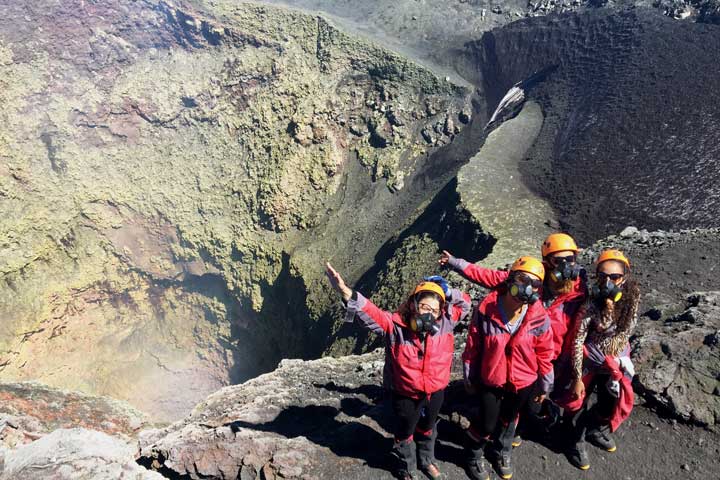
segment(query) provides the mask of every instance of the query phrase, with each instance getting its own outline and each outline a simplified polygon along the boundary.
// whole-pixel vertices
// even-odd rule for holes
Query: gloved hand
[[[438,284],[442,289],[445,295],[446,299],[449,299],[451,292],[450,288],[446,280],[442,276],[438,275],[432,276],[427,276],[423,278],[424,281],[431,282]]]
[[[607,380],[606,387],[609,392],[613,397],[618,398],[620,394],[620,385],[619,381],[611,379]]]
[[[629,356],[622,356],[618,358],[619,367],[622,371],[626,373],[630,378],[634,377],[635,373],[634,366]]]

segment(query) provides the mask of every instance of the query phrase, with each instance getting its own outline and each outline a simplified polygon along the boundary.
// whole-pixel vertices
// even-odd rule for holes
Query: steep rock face
[[[548,67],[556,67],[546,78],[529,89],[528,97],[540,101],[546,119],[537,141],[521,167],[524,181],[549,200],[560,216],[561,225],[587,244],[631,224],[650,229],[675,229],[717,226],[717,186],[720,175],[716,160],[720,154],[712,133],[720,126],[719,93],[712,85],[720,72],[720,37],[717,26],[676,21],[644,7],[624,10],[601,9],[521,20],[488,33],[468,48],[481,70],[488,105],[494,106],[512,85]]]
[[[273,8],[224,1],[202,6],[151,0],[135,2],[43,2],[4,5],[0,26],[0,122],[0,192],[4,214],[0,224],[0,340],[2,378],[37,379],[46,383],[123,398],[161,418],[174,418],[214,389],[270,369],[284,356],[314,356],[327,345],[333,319],[325,316],[330,301],[323,287],[320,258],[329,257],[356,278],[372,263],[374,252],[396,232],[397,226],[419,216],[418,207],[444,185],[478,139],[469,139],[467,147],[442,147],[461,134],[469,111],[467,92],[398,56],[342,33],[324,19]]]

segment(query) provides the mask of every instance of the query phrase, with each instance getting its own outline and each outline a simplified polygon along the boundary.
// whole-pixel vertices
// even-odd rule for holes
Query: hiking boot
[[[519,447],[522,443],[522,439],[520,435],[515,435],[513,438],[512,442],[511,444],[513,448]]]
[[[416,465],[415,454],[415,445],[411,438],[407,440],[395,441],[393,445],[392,454],[396,459],[396,465],[394,469],[396,473],[397,478],[404,479],[413,479],[412,470],[414,470]]]
[[[498,472],[501,478],[508,480],[512,478],[513,474],[513,470],[511,460],[511,456],[510,452],[499,452],[497,456],[497,466]]]
[[[415,480],[415,478],[411,473],[406,470],[398,470],[395,474],[396,478],[399,480]]]
[[[474,480],[489,480],[490,478],[489,472],[487,466],[487,464],[481,454],[480,458],[471,458],[468,463],[467,468],[467,472],[470,478]]]
[[[426,466],[421,469],[428,477],[434,480],[439,479],[443,476],[442,475],[439,469],[434,463],[430,463],[430,464]]]
[[[607,428],[599,428],[591,430],[587,433],[585,438],[591,443],[596,446],[608,452],[614,452],[618,449],[614,440],[611,436]]]
[[[572,447],[568,450],[567,457],[572,465],[582,470],[588,470],[590,467],[589,458],[586,447],[586,443],[583,441],[577,443]]]

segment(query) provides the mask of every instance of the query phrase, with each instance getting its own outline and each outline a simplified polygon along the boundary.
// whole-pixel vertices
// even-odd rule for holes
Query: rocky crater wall
[[[353,279],[372,266],[375,254],[399,227],[418,218],[423,204],[441,190],[480,139],[473,136],[456,143],[474,116],[472,93],[391,52],[342,32],[322,18],[265,6],[219,2],[208,5],[150,0],[137,2],[42,2],[4,5],[0,29],[0,96],[4,107],[0,119],[0,192],[4,214],[0,224],[0,377],[8,379],[38,379],[44,383],[122,398],[158,417],[172,418],[186,411],[209,392],[273,368],[281,358],[317,356],[330,344],[335,318],[325,316],[331,301],[322,279],[322,260],[329,257]]]

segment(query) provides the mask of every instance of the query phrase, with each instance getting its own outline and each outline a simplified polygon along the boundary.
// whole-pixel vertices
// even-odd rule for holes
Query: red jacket
[[[471,301],[469,295],[453,288],[439,323],[440,331],[433,335],[426,334],[423,340],[406,325],[399,314],[383,311],[359,293],[355,292],[356,298],[347,302],[348,313],[354,313],[364,326],[374,332],[386,337],[386,358],[384,376],[385,385],[401,395],[417,398],[442,390],[448,385],[454,350],[454,337],[453,332],[456,322],[464,318],[471,311]]]
[[[553,360],[559,357],[561,353],[570,353],[572,339],[566,334],[573,331],[573,326],[581,306],[586,298],[586,287],[584,278],[582,276],[575,281],[573,291],[555,297],[549,306],[545,305],[547,313],[550,319],[553,341]],[[496,288],[505,282],[509,276],[509,272],[484,268],[459,258],[451,257],[449,264],[470,280],[492,289]]]
[[[479,381],[484,385],[516,391],[531,385],[540,379],[540,389],[545,392],[550,392],[555,377],[552,364],[553,348],[550,321],[541,302],[530,304],[521,325],[514,335],[510,334],[503,323],[498,302],[501,294],[499,290],[494,290],[479,305],[471,323],[463,358],[465,368],[471,381]]]

